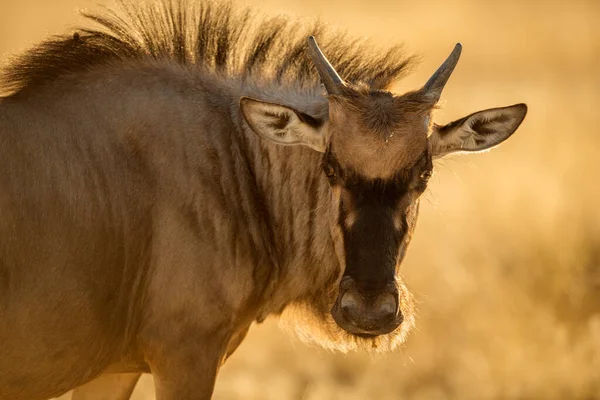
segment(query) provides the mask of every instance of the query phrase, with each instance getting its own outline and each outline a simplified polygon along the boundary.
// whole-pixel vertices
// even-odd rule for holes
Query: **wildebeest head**
[[[401,302],[403,286],[397,278],[398,268],[403,258],[417,219],[419,200],[432,173],[432,160],[450,153],[480,151],[493,147],[508,138],[524,119],[527,109],[524,104],[480,111],[444,126],[438,126],[431,121],[431,115],[443,89],[458,61],[462,47],[458,43],[447,59],[420,90],[398,96],[372,85],[345,82],[336,72],[319,48],[314,38],[310,37],[308,43],[311,58],[327,91],[329,107],[328,118],[321,120],[286,106],[244,98],[241,102],[242,111],[249,126],[260,136],[284,145],[302,144],[322,153],[322,171],[329,181],[332,196],[331,227],[341,263],[345,267],[336,300],[330,312],[338,325],[351,334],[361,336],[378,336],[395,331],[403,321]]]

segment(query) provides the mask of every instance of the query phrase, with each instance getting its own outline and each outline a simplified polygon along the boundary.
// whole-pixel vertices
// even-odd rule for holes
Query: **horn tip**
[[[457,55],[460,55],[462,51],[463,47],[462,43],[460,42],[457,42],[453,51],[455,53],[457,53]]]

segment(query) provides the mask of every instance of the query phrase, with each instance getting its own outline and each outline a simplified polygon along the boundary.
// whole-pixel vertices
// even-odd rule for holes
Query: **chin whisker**
[[[382,353],[396,350],[404,343],[415,325],[415,302],[413,296],[401,281],[397,282],[400,295],[400,307],[404,317],[402,324],[391,333],[371,337],[352,334],[339,327],[331,315],[330,310],[335,300],[334,296],[323,296],[320,302],[316,302],[314,298],[296,302],[287,307],[280,316],[279,326],[283,329],[294,334],[302,341],[310,345],[318,346],[331,351],[338,351],[343,353],[360,350],[372,353]]]

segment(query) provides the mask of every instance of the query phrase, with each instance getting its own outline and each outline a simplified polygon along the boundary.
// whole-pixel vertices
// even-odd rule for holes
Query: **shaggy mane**
[[[351,82],[363,82],[374,88],[385,88],[406,72],[411,60],[402,54],[399,46],[376,52],[366,42],[348,38],[346,34],[332,31],[319,22],[304,24],[289,21],[283,17],[266,18],[257,16],[247,8],[235,11],[231,3],[220,3],[204,0],[196,2],[188,0],[165,0],[160,2],[137,5],[130,1],[120,1],[121,10],[82,14],[97,27],[79,28],[74,34],[57,36],[43,42],[15,59],[3,72],[0,88],[14,94],[47,84],[61,77],[83,72],[99,65],[128,60],[165,60],[231,77],[269,79],[281,84],[290,84],[300,88],[313,87],[319,82],[318,75],[307,54],[306,41],[308,35],[316,36],[324,52],[342,77]]]

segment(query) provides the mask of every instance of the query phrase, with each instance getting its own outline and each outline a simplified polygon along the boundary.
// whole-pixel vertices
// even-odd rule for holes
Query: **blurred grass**
[[[283,12],[298,17],[318,16],[357,35],[372,37],[377,44],[405,42],[407,51],[422,55],[422,63],[409,78],[397,85],[398,92],[414,88],[423,83],[459,40],[465,45],[463,56],[445,91],[445,108],[437,114],[437,122],[444,123],[480,109],[522,102],[529,104],[529,113],[522,127],[506,144],[487,154],[455,157],[437,163],[437,172],[423,204],[420,225],[402,270],[419,301],[418,331],[411,336],[403,351],[374,358],[363,354],[340,355],[310,348],[279,331],[273,321],[254,328],[242,346],[220,372],[214,399],[346,399],[600,399],[600,184],[598,114],[600,79],[600,1],[468,1],[246,0],[238,3],[254,4],[271,14]],[[0,0],[0,54],[19,51],[50,33],[59,32],[78,21],[74,9],[94,6],[95,0],[24,0],[20,2]],[[151,377],[145,376],[137,387],[134,400],[154,399]]]

